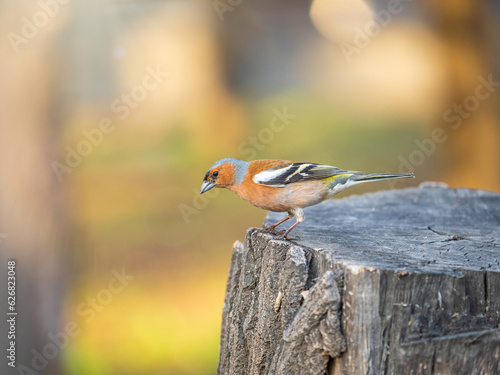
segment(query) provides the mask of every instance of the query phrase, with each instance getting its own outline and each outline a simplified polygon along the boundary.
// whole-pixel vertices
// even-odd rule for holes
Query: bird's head
[[[236,159],[227,158],[219,160],[212,165],[206,174],[204,178],[200,192],[202,194],[215,187],[225,188],[241,184],[246,174],[248,167],[248,162],[243,161]]]

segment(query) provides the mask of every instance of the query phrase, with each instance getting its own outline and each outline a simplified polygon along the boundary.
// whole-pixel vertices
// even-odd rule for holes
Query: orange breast
[[[263,168],[262,165],[257,165],[251,162],[246,177],[241,185],[233,185],[228,188],[237,194],[243,199],[249,202],[255,206],[266,210],[278,212],[286,212],[293,208],[302,208],[317,204],[326,199],[329,185],[326,181],[320,180],[310,181],[290,184],[284,187],[272,187],[254,183],[252,179],[255,174],[259,172],[273,167],[273,165]],[[276,161],[262,161],[255,162],[274,162],[279,163]]]

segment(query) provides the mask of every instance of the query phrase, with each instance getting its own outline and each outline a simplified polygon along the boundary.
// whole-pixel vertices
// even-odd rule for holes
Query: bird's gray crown
[[[214,168],[223,164],[228,163],[232,164],[235,168],[235,177],[234,175],[235,184],[238,185],[242,183],[245,177],[248,168],[249,162],[248,162],[233,158],[226,158],[216,161],[210,168],[211,171]]]

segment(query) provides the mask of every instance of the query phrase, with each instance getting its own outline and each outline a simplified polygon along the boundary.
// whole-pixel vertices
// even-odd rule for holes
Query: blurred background
[[[216,374],[222,306],[233,241],[243,239],[247,228],[261,225],[266,214],[225,190],[198,195],[203,176],[214,161],[227,156],[243,159],[276,158],[323,163],[354,170],[415,172],[417,180],[363,185],[342,195],[383,189],[416,186],[424,180],[440,180],[452,186],[500,191],[500,117],[499,3],[492,0],[433,1],[327,0],[302,1],[186,0],[106,0],[21,0],[14,2],[0,1],[0,240],[1,310],[6,312],[7,259],[16,259],[17,285],[17,370],[7,366],[2,358],[2,374],[66,374],[70,375],[151,374]],[[2,352],[9,347],[6,322],[0,328]]]

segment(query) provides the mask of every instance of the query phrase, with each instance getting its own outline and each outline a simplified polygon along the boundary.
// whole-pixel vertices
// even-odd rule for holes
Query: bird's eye
[[[218,175],[218,171],[214,171],[212,175],[213,177],[217,177]]]

